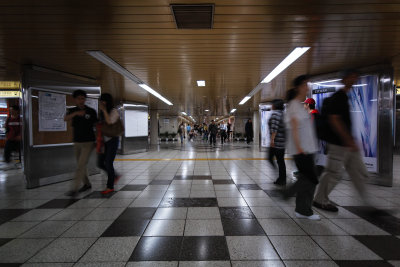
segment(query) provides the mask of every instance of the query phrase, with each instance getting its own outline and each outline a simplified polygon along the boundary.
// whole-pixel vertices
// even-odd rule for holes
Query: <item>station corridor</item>
[[[319,221],[297,219],[294,215],[294,197],[285,202],[280,195],[280,187],[273,185],[277,173],[265,159],[265,152],[260,152],[257,146],[247,146],[243,144],[228,144],[211,148],[201,141],[182,145],[174,143],[166,144],[147,152],[123,156],[119,155],[114,165],[122,175],[113,194],[103,196],[99,193],[105,187],[106,177],[102,174],[91,176],[92,190],[71,199],[63,195],[69,188],[69,181],[27,190],[20,170],[2,172],[0,178],[0,266],[214,266],[400,266],[400,205],[399,161],[395,156],[395,183],[393,187],[368,185],[369,201],[376,208],[366,207],[357,195],[350,181],[342,181],[331,194],[331,199],[340,206],[338,214],[314,209],[323,218]],[[292,161],[287,159],[288,175],[292,172]]]

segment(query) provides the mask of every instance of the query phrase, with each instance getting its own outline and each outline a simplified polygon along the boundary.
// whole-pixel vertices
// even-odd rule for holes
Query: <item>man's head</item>
[[[253,119],[248,119],[248,123],[249,121],[251,124],[252,120]]]
[[[215,124],[215,121],[213,120],[211,120],[211,124]]]
[[[310,110],[314,110],[315,109],[315,105],[316,103],[314,99],[312,98],[307,98],[303,103],[305,108]]]
[[[344,90],[349,90],[357,81],[359,77],[359,73],[355,70],[351,69],[344,71],[342,75],[342,82],[345,86]]]
[[[73,96],[75,103],[79,108],[83,108],[84,107],[87,95],[85,91],[81,90],[76,90],[73,92]]]
[[[13,117],[18,117],[19,115],[19,107],[18,105],[14,105],[10,107],[10,115]]]

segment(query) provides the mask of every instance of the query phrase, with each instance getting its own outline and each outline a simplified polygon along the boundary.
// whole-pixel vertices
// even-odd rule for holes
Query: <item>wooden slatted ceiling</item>
[[[400,1],[360,0],[290,1],[272,0],[216,0],[213,30],[177,30],[170,8],[171,3],[202,4],[210,1],[129,0],[97,1],[60,0],[18,1],[0,1],[0,79],[16,79],[21,64],[30,63],[65,71],[98,78],[104,89],[123,99],[151,103],[152,108],[158,108],[162,114],[175,114],[179,111],[202,113],[207,108],[224,114],[231,109],[296,46],[312,46],[311,50],[287,70],[284,81],[289,88],[292,77],[307,72],[313,74],[329,72],[343,68],[369,65],[391,60],[397,71],[400,65],[399,50]],[[102,50],[173,102],[175,105],[171,108],[151,97],[138,87],[87,55],[85,50]],[[240,112],[257,107],[257,101],[250,101]],[[199,79],[206,80],[207,87],[198,88],[195,83]]]

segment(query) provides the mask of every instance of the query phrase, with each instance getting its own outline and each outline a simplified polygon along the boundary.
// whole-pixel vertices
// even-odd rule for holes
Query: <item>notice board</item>
[[[73,129],[70,122],[66,122],[66,128],[62,130],[58,129],[57,131],[49,131],[42,128],[39,132],[39,125],[40,117],[39,109],[40,111],[39,102],[39,94],[45,92],[39,90],[33,89],[31,93],[31,105],[32,139],[32,145],[48,145],[69,143],[73,143]],[[56,92],[59,95],[65,96],[65,105],[67,109],[76,106],[72,95],[60,92]],[[97,98],[92,100],[97,101]]]

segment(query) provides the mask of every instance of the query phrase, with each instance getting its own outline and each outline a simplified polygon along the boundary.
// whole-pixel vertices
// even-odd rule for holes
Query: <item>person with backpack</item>
[[[329,200],[329,195],[334,188],[341,179],[343,166],[348,173],[359,194],[363,197],[365,196],[365,187],[363,179],[368,177],[368,173],[360,153],[354,137],[352,135],[352,125],[350,113],[350,108],[348,94],[354,84],[358,80],[359,74],[353,70],[349,70],[343,75],[342,82],[345,86],[336,92],[330,97],[324,100],[322,108],[322,117],[326,121],[326,125],[320,129],[325,129],[324,134],[320,137],[328,143],[328,151],[326,168],[321,176],[321,180],[314,199],[313,205],[318,208],[329,211],[337,212],[338,208]]]

